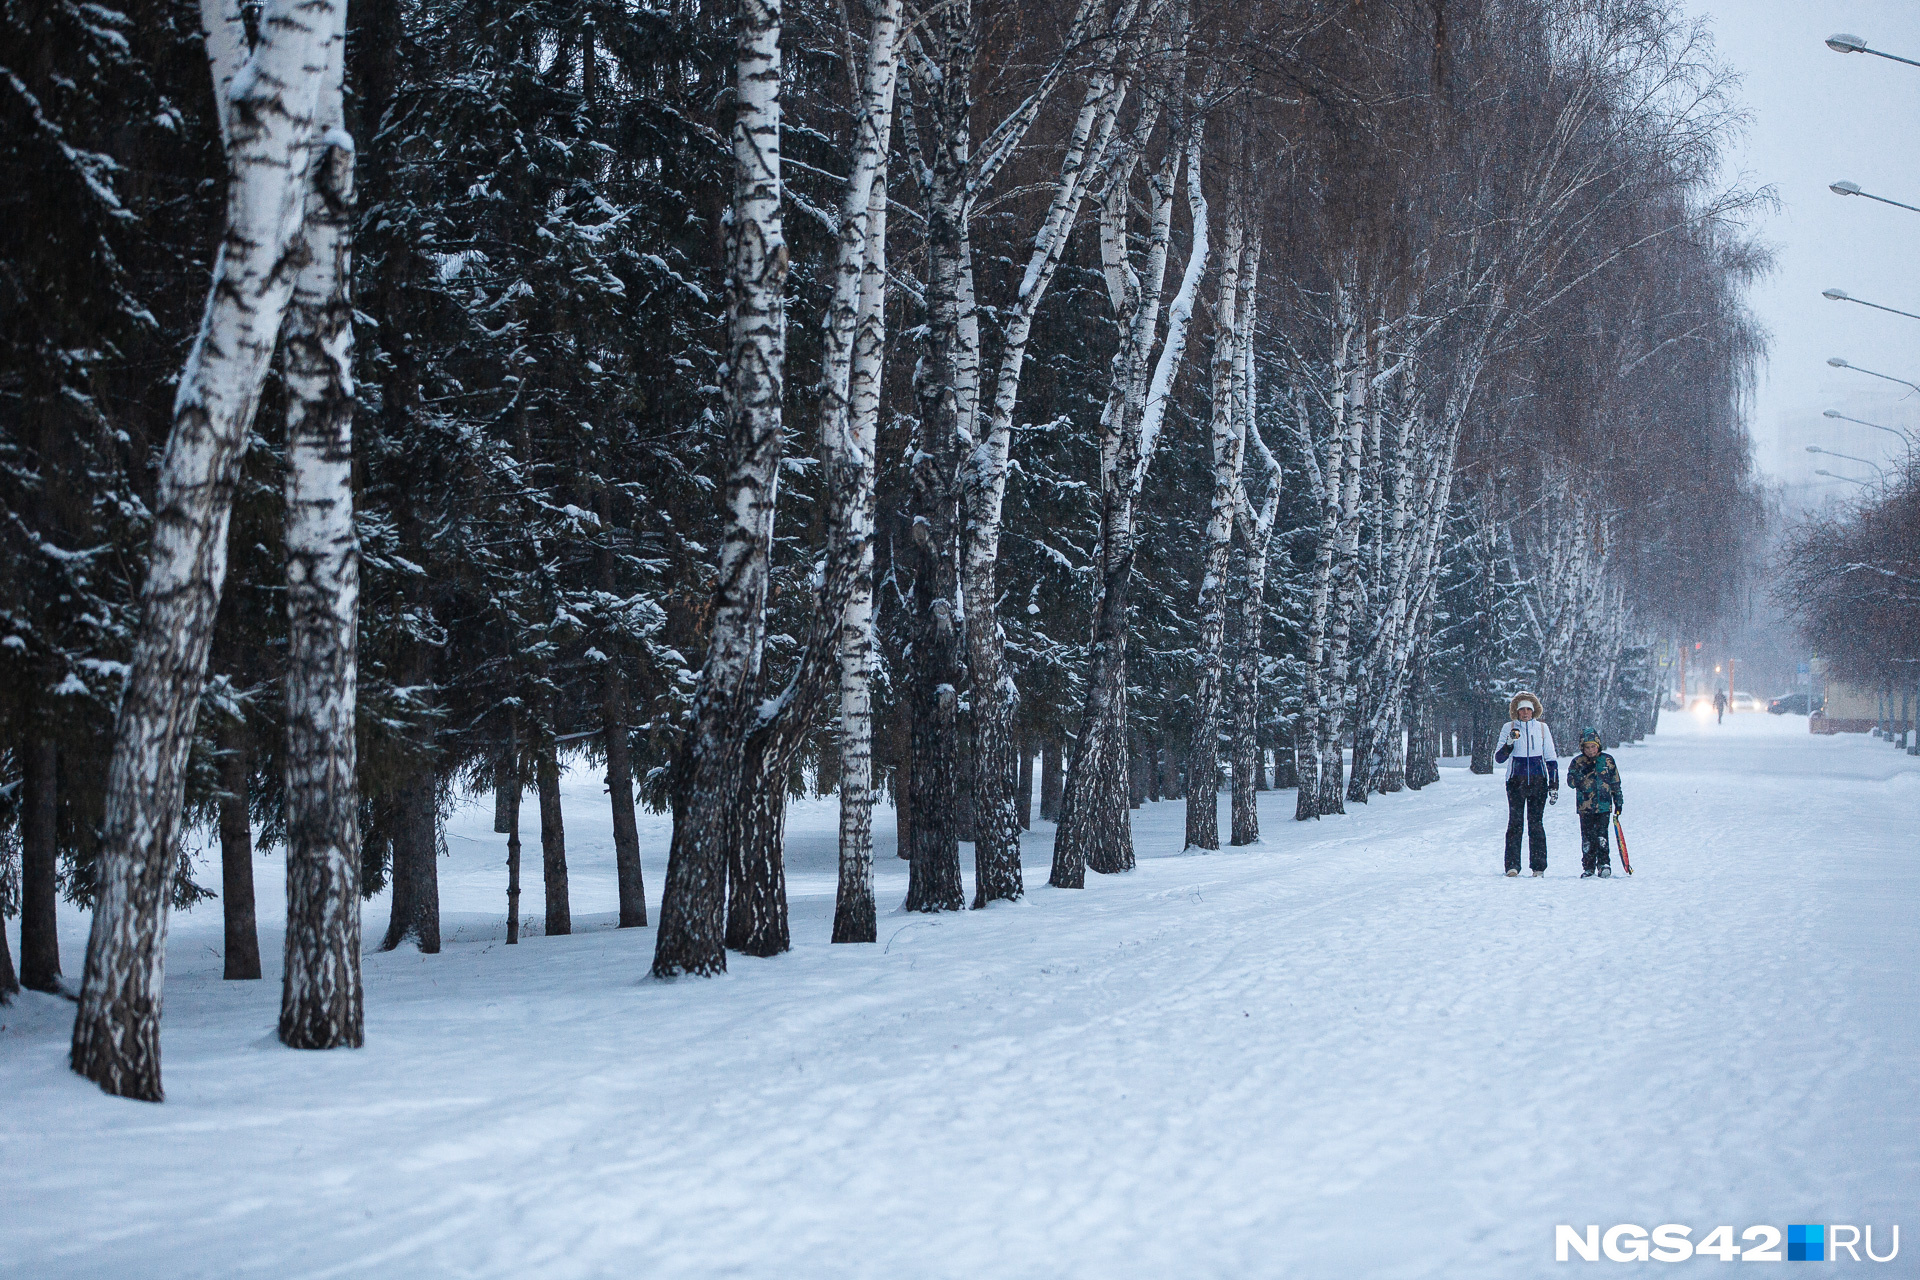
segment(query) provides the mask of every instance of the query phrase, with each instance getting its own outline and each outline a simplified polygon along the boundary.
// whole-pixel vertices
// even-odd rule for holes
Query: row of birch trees
[[[227,193],[198,261],[213,277],[197,329],[181,333],[169,429],[125,531],[98,636],[43,626],[45,584],[8,584],[24,695],[6,705],[7,836],[19,846],[23,977],[58,988],[44,951],[57,890],[94,909],[72,1063],[111,1092],[157,1100],[167,911],[195,896],[182,828],[219,828],[231,977],[251,935],[253,838],[286,848],[289,902],[280,1038],[299,1048],[361,1043],[360,900],[390,889],[389,945],[439,950],[438,823],[458,795],[492,791],[507,850],[508,941],[519,938],[521,795],[537,791],[547,935],[571,930],[560,776],[570,758],[604,766],[617,848],[620,926],[649,925],[635,805],[673,812],[651,971],[663,979],[788,950],[785,806],[810,786],[840,804],[835,943],[876,939],[875,811],[891,800],[910,911],[954,911],[1022,898],[1036,768],[1057,889],[1133,867],[1131,812],[1147,795],[1186,799],[1188,845],[1219,848],[1219,790],[1231,779],[1230,843],[1259,841],[1259,791],[1290,786],[1302,820],[1434,779],[1440,754],[1488,754],[1496,709],[1517,682],[1616,739],[1646,731],[1646,635],[1721,608],[1719,574],[1753,539],[1742,406],[1759,344],[1739,293],[1761,262],[1739,227],[1755,196],[1710,185],[1737,115],[1703,30],[1665,0],[1439,0],[1206,7],[1192,0],[737,5],[724,14],[560,1],[463,9],[205,1],[197,96]],[[79,665],[118,692],[98,803],[83,788],[88,746],[53,735],[54,689]],[[51,528],[32,504],[41,449],[11,441],[14,527]],[[106,150],[94,183],[125,186],[130,236],[157,214]],[[94,524],[30,544],[71,578]]]

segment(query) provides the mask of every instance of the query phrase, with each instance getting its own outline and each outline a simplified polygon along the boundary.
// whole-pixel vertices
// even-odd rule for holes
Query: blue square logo
[[[1787,1233],[1788,1248],[1787,1261],[1824,1261],[1825,1225],[1806,1225],[1790,1224]]]

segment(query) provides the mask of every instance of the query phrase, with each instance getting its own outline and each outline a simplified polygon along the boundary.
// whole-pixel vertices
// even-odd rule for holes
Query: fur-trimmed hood
[[[1530,691],[1522,690],[1515,694],[1509,701],[1509,718],[1517,721],[1519,708],[1524,704],[1532,705],[1535,721],[1544,720],[1544,710],[1543,705],[1537,695]]]

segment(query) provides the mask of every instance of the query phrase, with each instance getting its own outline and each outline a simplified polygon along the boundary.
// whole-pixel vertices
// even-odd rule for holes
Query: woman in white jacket
[[[1557,802],[1559,775],[1557,753],[1549,727],[1542,721],[1543,705],[1534,693],[1522,690],[1509,701],[1510,720],[1502,727],[1494,759],[1507,765],[1506,782],[1509,810],[1505,849],[1506,876],[1519,876],[1521,836],[1523,820],[1528,838],[1530,868],[1534,876],[1543,876],[1548,862],[1543,810],[1549,801]]]

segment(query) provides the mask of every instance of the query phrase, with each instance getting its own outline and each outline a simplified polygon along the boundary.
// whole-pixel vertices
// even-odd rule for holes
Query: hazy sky
[[[1774,187],[1781,209],[1756,228],[1776,253],[1776,269],[1751,293],[1751,306],[1774,339],[1751,421],[1760,467],[1787,487],[1790,508],[1856,487],[1812,475],[1816,468],[1867,478],[1872,473],[1858,463],[1808,455],[1809,443],[1876,460],[1902,449],[1893,435],[1821,417],[1825,407],[1889,426],[1920,428],[1920,393],[1824,363],[1830,356],[1920,383],[1920,322],[1821,297],[1826,287],[1920,314],[1920,214],[1828,191],[1828,183],[1847,178],[1872,193],[1920,206],[1920,69],[1867,54],[1836,54],[1823,45],[1827,35],[1845,31],[1878,48],[1920,61],[1920,3],[1906,0],[1686,0],[1689,10],[1710,22],[1719,55],[1745,79],[1740,92],[1753,120],[1729,162],[1728,178]]]

